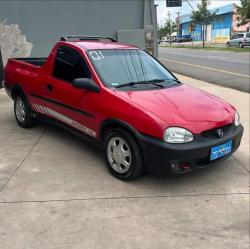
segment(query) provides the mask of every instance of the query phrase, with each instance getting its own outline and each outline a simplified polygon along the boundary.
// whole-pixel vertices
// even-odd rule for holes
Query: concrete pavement
[[[163,64],[167,66],[171,71],[194,78],[202,80],[207,82],[214,83],[218,85],[225,86],[246,92],[249,92],[250,82],[250,53],[229,52],[219,51],[208,51],[192,49],[178,48],[167,48],[159,47],[159,58]]]
[[[177,75],[182,81],[194,86],[213,93],[235,105],[240,112],[245,131],[241,147],[233,156],[216,167],[183,176],[164,176],[160,177],[148,175],[133,182],[127,183],[119,181],[109,174],[103,161],[101,153],[87,143],[63,131],[51,126],[42,125],[30,130],[25,130],[18,127],[14,119],[11,100],[0,90],[0,238],[1,248],[26,248],[71,248],[134,249],[201,248],[212,249],[249,248],[249,94],[217,86],[182,76]]]

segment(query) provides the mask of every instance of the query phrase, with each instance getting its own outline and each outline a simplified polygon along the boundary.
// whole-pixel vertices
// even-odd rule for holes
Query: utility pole
[[[177,18],[178,22],[177,24],[179,25],[177,26],[178,28],[178,35],[180,35],[180,14],[181,12],[180,11],[176,13],[177,15],[178,20]]]
[[[202,40],[202,46],[205,47],[205,29],[206,25],[207,24],[203,23],[202,28],[202,37],[203,35]],[[207,0],[202,0],[202,4],[203,6],[207,6]]]
[[[171,15],[169,10],[168,12],[169,26],[170,35],[169,36],[169,41],[171,47],[171,36],[172,30],[171,19]]]
[[[163,30],[163,20],[161,20],[160,23],[161,23],[160,28],[160,40],[162,40],[163,34],[162,30],[163,32],[162,28]]]

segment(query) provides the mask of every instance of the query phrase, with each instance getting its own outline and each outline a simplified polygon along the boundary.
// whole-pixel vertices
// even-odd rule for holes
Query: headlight
[[[169,143],[185,143],[193,141],[194,138],[192,133],[189,131],[183,128],[175,127],[171,127],[167,129],[166,129],[164,133],[164,140]]]
[[[240,121],[240,116],[238,112],[236,111],[235,115],[235,119],[234,122],[235,126],[239,126],[241,122]]]

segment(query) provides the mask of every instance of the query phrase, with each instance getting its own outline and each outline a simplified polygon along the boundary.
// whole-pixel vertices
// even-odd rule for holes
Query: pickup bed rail
[[[37,66],[43,66],[47,60],[48,59],[44,57],[38,58],[34,58],[28,57],[26,58],[12,58],[15,60],[21,61]]]

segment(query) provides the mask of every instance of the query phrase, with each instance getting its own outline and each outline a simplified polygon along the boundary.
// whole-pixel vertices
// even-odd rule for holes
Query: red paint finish
[[[9,60],[5,69],[6,80],[5,86],[10,88],[18,84],[23,90],[31,103],[41,105],[69,118],[81,125],[95,132],[98,139],[101,123],[108,119],[117,119],[129,124],[139,132],[161,139],[163,138],[163,133],[166,128],[172,126],[176,126],[185,128],[196,134],[232,123],[234,120],[235,110],[231,105],[220,99],[212,95],[187,85],[182,85],[164,89],[137,91],[129,91],[113,90],[104,86],[86,54],[86,50],[91,49],[137,49],[136,47],[124,44],[112,42],[83,41],[81,42],[60,42],[56,44],[46,62],[42,67],[35,66],[24,62],[13,59]],[[100,92],[97,93],[75,88],[70,84],[53,77],[52,73],[57,49],[61,45],[68,46],[73,48],[79,52],[84,58],[91,73],[93,79],[100,88]],[[90,113],[92,117],[43,99],[32,96],[37,95],[66,105],[84,112]],[[49,91],[46,87],[47,83],[53,86],[53,91]]]

